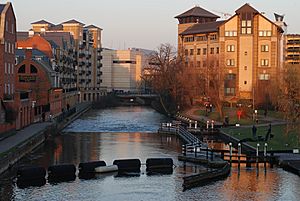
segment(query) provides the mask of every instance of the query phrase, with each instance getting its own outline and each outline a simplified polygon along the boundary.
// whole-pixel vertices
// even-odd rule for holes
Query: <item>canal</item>
[[[156,132],[161,122],[167,121],[168,119],[150,108],[144,107],[120,107],[111,109],[89,111],[66,128],[61,135],[49,141],[20,161],[17,166],[28,164],[40,165],[46,168],[50,165],[56,164],[71,163],[77,165],[81,162],[97,160],[102,160],[111,165],[114,159],[138,158],[144,163],[149,157],[172,157],[176,166],[172,175],[147,175],[143,165],[140,175],[129,177],[120,177],[115,174],[99,175],[92,179],[88,180],[77,178],[73,181],[57,183],[47,183],[40,187],[33,187],[21,188],[15,183],[16,167],[9,171],[0,178],[0,200],[101,200],[105,201],[118,200],[133,201],[150,200],[177,201],[212,200],[300,200],[300,178],[279,168],[268,168],[266,172],[260,167],[258,174],[255,168],[249,169],[242,167],[239,173],[237,167],[233,167],[230,176],[224,180],[212,182],[207,185],[184,191],[182,187],[182,177],[195,173],[206,171],[206,167],[197,166],[188,163],[184,165],[176,159],[181,150],[181,141],[175,137],[161,136]]]

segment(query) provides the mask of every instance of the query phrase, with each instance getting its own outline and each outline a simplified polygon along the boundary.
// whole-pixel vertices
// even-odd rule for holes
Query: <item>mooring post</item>
[[[189,128],[192,128],[192,120],[189,120]]]
[[[206,126],[207,131],[209,128],[210,121],[208,120],[207,119]]]
[[[195,129],[197,129],[197,121],[195,121]]]
[[[257,143],[256,156],[256,162],[257,170],[259,167],[259,149],[260,145],[261,144]]]
[[[214,120],[212,120],[211,123],[211,128],[213,132],[214,126]]]
[[[266,167],[267,153],[267,148],[268,144],[266,142],[264,145],[264,167],[266,172]]]
[[[240,171],[240,162],[241,148],[241,143],[238,143],[238,168]]]
[[[230,141],[229,145],[230,157],[230,165],[232,165],[232,143]]]

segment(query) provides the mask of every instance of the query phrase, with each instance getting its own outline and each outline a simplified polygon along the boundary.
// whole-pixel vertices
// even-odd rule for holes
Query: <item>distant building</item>
[[[286,65],[291,64],[300,64],[300,34],[287,34],[285,37],[285,61]]]
[[[191,69],[191,72],[199,74],[203,84],[200,88],[205,90],[196,89],[198,93],[198,97],[205,96],[209,96],[211,86],[209,74],[211,68],[219,70],[219,75],[224,82],[220,85],[219,94],[222,100],[232,103],[242,99],[255,101],[255,104],[263,102],[268,92],[268,87],[271,81],[276,81],[277,76],[280,66],[280,41],[282,38],[283,29],[274,23],[248,4],[245,4],[237,10],[231,18],[223,21],[216,21],[219,17],[212,13],[197,6],[176,17],[179,21],[178,28],[178,53],[185,58],[185,64],[187,68]]]
[[[102,55],[104,56],[102,61],[103,65],[102,72],[103,70],[102,81],[102,86],[107,88],[109,92],[113,91],[120,92],[140,92],[143,90],[142,81],[142,76],[143,70],[148,64],[148,59],[149,55],[154,51],[149,50],[134,48],[126,50],[119,50],[103,49]]]
[[[7,3],[5,4],[0,4],[0,133],[15,129],[15,120],[16,112],[14,108],[16,103],[15,90],[15,72],[14,68],[15,62],[15,54],[16,32],[16,20],[13,8],[11,3]]]

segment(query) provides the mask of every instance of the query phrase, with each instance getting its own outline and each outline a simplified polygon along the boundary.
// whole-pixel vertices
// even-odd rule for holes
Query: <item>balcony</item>
[[[102,60],[103,58],[103,56],[97,56],[97,60]]]

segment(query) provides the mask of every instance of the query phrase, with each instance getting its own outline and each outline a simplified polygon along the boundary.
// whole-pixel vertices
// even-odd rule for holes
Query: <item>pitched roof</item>
[[[247,12],[251,12],[256,14],[259,13],[258,11],[251,6],[249,5],[251,4],[247,3],[245,4],[235,11],[236,13]]]
[[[214,32],[218,31],[219,26],[225,22],[226,21],[218,21],[214,22],[202,23],[195,24],[180,34],[181,35],[197,34],[204,33]]]
[[[50,28],[50,30],[63,30],[63,25],[61,24],[57,25],[55,25]]]
[[[103,30],[101,28],[94,25],[88,25],[90,26],[86,26],[85,28],[90,29],[99,29]]]
[[[6,5],[7,4],[0,4],[0,14],[4,8]]]
[[[71,19],[71,20],[61,23],[62,24],[79,24],[83,26],[86,25],[74,19]]]
[[[203,17],[214,18],[218,18],[220,17],[216,15],[198,6],[195,6],[195,7],[175,17],[175,18],[190,17],[194,16],[195,17]]]
[[[51,26],[53,26],[55,25],[45,20],[41,20],[37,21],[30,24],[47,24]]]

